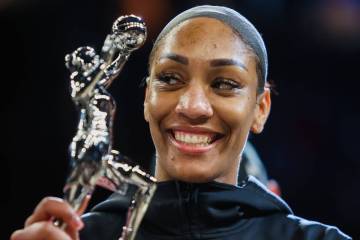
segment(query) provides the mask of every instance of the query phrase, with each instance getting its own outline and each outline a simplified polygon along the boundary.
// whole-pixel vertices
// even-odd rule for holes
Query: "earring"
[[[256,134],[260,133],[262,131],[262,127],[258,126],[260,125],[256,123],[257,124],[254,124],[252,125],[250,130],[252,130],[250,131]]]
[[[252,131],[250,132],[257,133],[257,128],[255,124],[253,125],[252,125],[250,130]]]

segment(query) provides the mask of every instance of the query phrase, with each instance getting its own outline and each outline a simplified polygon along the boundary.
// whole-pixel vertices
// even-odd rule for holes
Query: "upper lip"
[[[179,131],[196,134],[209,134],[213,136],[217,136],[220,137],[224,136],[224,133],[222,133],[219,131],[206,127],[193,126],[185,125],[176,125],[168,128],[167,127],[167,131],[171,131],[171,132],[175,131]]]

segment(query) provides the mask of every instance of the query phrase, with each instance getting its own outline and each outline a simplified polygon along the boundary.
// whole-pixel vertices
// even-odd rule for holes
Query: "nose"
[[[205,121],[213,115],[213,109],[206,93],[204,87],[198,84],[190,84],[180,97],[175,110],[176,113],[190,120],[197,121]]]

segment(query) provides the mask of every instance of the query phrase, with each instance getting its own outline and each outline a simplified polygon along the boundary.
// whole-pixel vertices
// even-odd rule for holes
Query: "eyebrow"
[[[248,70],[244,64],[236,60],[232,59],[227,59],[223,58],[225,59],[214,59],[210,61],[210,66],[213,67],[229,66],[233,65],[238,66],[243,69],[247,71],[249,71]],[[187,57],[174,53],[167,53],[161,56],[160,55],[160,60],[164,58],[166,58],[182,64],[184,65],[188,65],[189,64],[189,60]]]
[[[249,71],[248,70],[244,64],[236,60],[232,59],[215,59],[210,61],[210,66],[214,67],[229,66],[234,65],[238,66],[243,69],[247,71]]]
[[[189,61],[187,57],[173,53],[169,53],[165,54],[161,56],[160,55],[160,60],[164,58],[165,58],[175,61],[184,65],[188,65],[189,63]]]

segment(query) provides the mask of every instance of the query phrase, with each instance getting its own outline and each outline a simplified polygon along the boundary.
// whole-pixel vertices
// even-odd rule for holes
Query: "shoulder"
[[[278,216],[278,231],[281,231],[289,236],[290,239],[318,240],[351,240],[351,238],[339,230],[337,227],[324,224],[316,221],[312,221],[296,216],[292,214],[287,214],[289,215]]]
[[[252,193],[251,198],[252,200],[256,199],[260,203],[252,202],[252,205],[257,205],[256,207],[263,213],[263,217],[258,219],[259,232],[263,232],[264,230],[275,239],[279,238],[280,235],[282,239],[322,240],[343,240],[351,239],[350,237],[343,233],[336,227],[320,223],[321,222],[307,220],[298,216],[294,215],[292,211],[285,201],[270,192],[258,181],[254,178],[250,177],[245,188]]]

